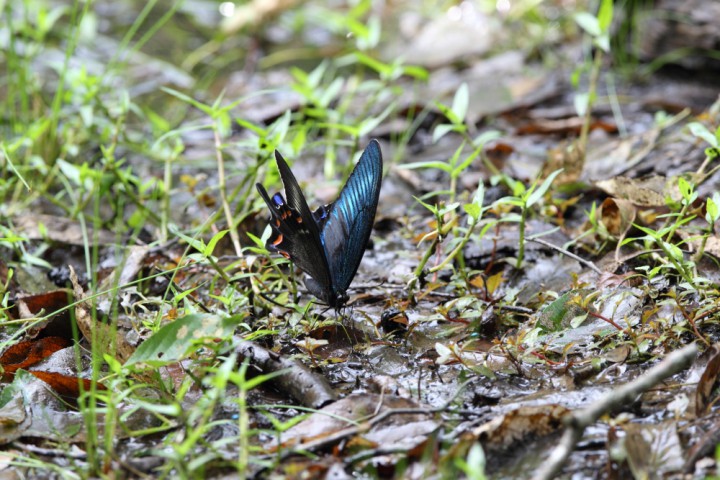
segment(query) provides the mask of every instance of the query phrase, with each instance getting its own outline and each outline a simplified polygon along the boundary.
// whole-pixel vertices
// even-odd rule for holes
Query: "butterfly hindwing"
[[[284,185],[287,198],[287,203],[281,194],[275,194],[271,199],[261,184],[255,185],[271,212],[271,225],[273,233],[267,242],[267,248],[272,251],[277,251],[289,258],[300,268],[315,279],[324,295],[313,292],[316,296],[327,301],[331,288],[332,281],[324,251],[321,243],[318,225],[314,219],[295,177],[281,155],[276,151],[276,161]]]
[[[377,140],[372,140],[365,150],[337,199],[325,213],[320,236],[331,274],[333,287],[335,296],[344,296],[357,271],[371,233],[378,201],[382,177],[382,156]]]

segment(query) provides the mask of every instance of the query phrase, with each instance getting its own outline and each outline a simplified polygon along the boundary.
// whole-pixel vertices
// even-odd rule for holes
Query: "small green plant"
[[[685,260],[683,251],[676,245],[665,240],[676,228],[689,222],[692,218],[685,218],[677,221],[670,225],[658,230],[654,230],[640,225],[635,224],[634,226],[647,235],[643,237],[637,238],[629,238],[623,241],[620,245],[625,245],[639,239],[645,240],[648,244],[653,245],[661,249],[666,258],[670,263],[668,264],[664,263],[648,271],[648,277],[651,278],[662,270],[670,268],[674,269],[691,288],[696,288],[696,279],[694,275],[694,263],[689,260]]]
[[[712,197],[706,200],[706,212],[705,219],[708,224],[704,233],[701,244],[693,258],[694,262],[699,262],[705,252],[706,245],[708,240],[711,236],[716,235],[716,229],[715,225],[720,218],[720,192],[715,192]]]
[[[451,231],[455,231],[454,238],[447,244],[451,251],[436,265],[428,269],[428,273],[435,273],[445,268],[453,261],[458,261],[460,271],[464,272],[464,258],[462,254],[463,250],[474,234],[476,229],[481,222],[483,215],[490,207],[483,206],[484,196],[484,186],[481,181],[471,202],[462,206],[468,216],[468,227],[457,227],[457,216],[454,212],[461,204],[453,203],[442,208],[437,206],[426,203],[419,199],[415,199],[433,214],[436,224],[436,229],[424,238],[432,238],[432,242],[426,250],[414,273],[413,279],[408,286],[411,295],[418,281],[422,276],[428,262],[432,256],[440,247],[444,239]],[[495,221],[486,221],[478,234],[478,238],[482,238],[491,227],[495,225]],[[451,218],[447,221],[446,217],[452,213]]]
[[[705,171],[709,164],[720,156],[720,126],[712,133],[704,124],[697,122],[692,122],[688,124],[688,128],[691,134],[696,137],[705,141],[709,146],[705,148],[706,157],[704,161],[698,169],[696,173],[698,183],[700,183],[717,171],[720,166],[717,166],[706,174]]]
[[[454,203],[456,198],[457,184],[459,178],[466,170],[469,166],[481,153],[483,147],[477,147],[466,156],[462,156],[465,146],[465,142],[462,142],[453,155],[447,162],[439,161],[426,161],[403,164],[401,168],[408,169],[416,169],[427,168],[440,170],[447,173],[450,177],[450,186],[448,190],[433,191],[427,196],[434,196],[446,194],[449,195],[449,202]]]
[[[485,473],[486,459],[485,454],[481,445],[479,442],[475,442],[470,448],[466,458],[464,459],[457,457],[455,461],[456,466],[466,475],[468,480],[485,480],[488,478]]]
[[[435,102],[437,107],[450,123],[442,123],[436,126],[433,132],[433,143],[435,143],[449,132],[454,132],[462,134],[466,134],[468,130],[466,123],[466,116],[469,105],[469,92],[467,83],[463,83],[456,91],[451,106],[447,106],[440,102]]]
[[[595,55],[591,65],[583,64],[572,75],[572,83],[575,88],[579,87],[580,78],[583,73],[589,70],[589,84],[587,93],[579,93],[575,95],[574,102],[577,113],[584,119],[577,147],[580,153],[580,157],[584,161],[591,121],[591,112],[597,98],[598,83],[603,59],[610,51],[610,29],[613,17],[613,0],[601,0],[600,6],[596,16],[586,12],[580,12],[575,15],[575,19],[578,24],[590,37],[595,48]]]
[[[524,260],[526,237],[525,232],[530,208],[542,198],[549,190],[554,180],[562,171],[562,169],[552,172],[542,183],[534,182],[528,189],[522,182],[503,176],[505,182],[512,188],[512,196],[502,198],[495,203],[495,206],[504,205],[511,205],[520,208],[520,214],[511,214],[503,216],[499,221],[506,222],[517,222],[519,226],[519,240],[518,255],[514,266],[519,269],[521,268]]]

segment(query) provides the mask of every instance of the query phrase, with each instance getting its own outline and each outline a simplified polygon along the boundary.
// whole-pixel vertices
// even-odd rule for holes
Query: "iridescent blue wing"
[[[277,252],[290,259],[296,265],[315,280],[309,284],[305,282],[312,294],[329,304],[332,294],[332,277],[330,273],[324,249],[321,243],[319,228],[309,208],[297,181],[283,157],[276,151],[276,160],[287,198],[287,202],[279,192],[270,198],[267,192],[261,184],[256,184],[257,189],[270,210],[272,234],[268,240],[266,246],[268,250]]]
[[[382,156],[379,144],[376,140],[372,140],[363,153],[338,198],[331,206],[322,208],[315,212],[316,220],[321,227],[320,240],[323,245],[332,280],[331,307],[333,302],[342,304],[347,299],[346,292],[357,271],[371,233],[379,197],[383,169]]]

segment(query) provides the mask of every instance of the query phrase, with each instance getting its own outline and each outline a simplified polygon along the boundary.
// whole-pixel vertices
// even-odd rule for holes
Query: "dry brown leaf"
[[[37,340],[23,341],[9,347],[0,357],[0,364],[4,370],[3,375],[3,380],[10,381],[18,369],[26,369],[46,358],[55,352],[71,345],[70,340],[59,337],[47,337]]]
[[[670,421],[655,425],[646,425],[634,423],[628,423],[623,428],[626,434],[624,444],[628,463],[633,474],[634,478],[667,478],[666,475],[672,472],[678,472],[682,469],[684,461],[684,453],[677,430],[677,422]]]
[[[56,372],[49,372],[32,370],[28,372],[51,386],[53,390],[62,396],[75,398],[79,397],[82,391],[90,391],[92,387],[91,380],[61,374]],[[99,383],[96,383],[96,390],[106,390],[106,387]],[[82,382],[82,390],[80,387],[80,382]]]
[[[584,152],[575,144],[568,144],[565,141],[556,148],[548,150],[548,157],[542,168],[541,179],[545,178],[558,169],[564,169],[555,179],[555,185],[561,185],[570,184],[579,180],[584,168]]]
[[[616,238],[623,238],[627,232],[631,227],[637,215],[637,210],[631,201],[623,199],[608,197],[602,203],[599,208],[597,213],[600,220],[605,227],[609,234]]]
[[[95,347],[101,351],[115,357],[120,363],[124,363],[131,356],[135,349],[127,340],[124,335],[118,332],[117,328],[103,322],[94,320],[85,301],[85,294],[79,282],[73,267],[69,265],[70,273],[70,279],[72,283],[77,303],[75,310],[77,325],[84,337],[90,342],[96,342]]]
[[[578,117],[572,117],[563,119],[539,119],[531,123],[518,128],[517,135],[556,134],[572,134],[579,135],[585,119]],[[590,125],[590,130],[598,129],[610,133],[617,133],[618,130],[616,125],[598,120],[594,120]]]
[[[717,397],[717,390],[718,376],[720,373],[720,344],[715,344],[712,348],[715,352],[710,359],[707,364],[696,387],[695,402],[695,414],[699,417],[704,416]]]
[[[520,442],[554,433],[563,425],[563,418],[570,413],[569,409],[559,405],[552,404],[536,406],[523,406],[497,417],[473,430],[473,435],[482,442],[485,448],[500,449],[506,449]]]
[[[12,218],[18,233],[31,240],[51,240],[56,242],[79,246],[83,246],[89,241],[99,244],[110,245],[117,243],[118,239],[115,233],[105,230],[96,231],[91,228],[86,229],[87,239],[84,235],[80,222],[63,217],[40,214],[27,214]]]
[[[619,176],[611,179],[601,181],[594,183],[597,187],[614,197],[627,200],[637,206],[650,207],[666,207],[665,198],[668,196],[675,201],[679,201],[682,197],[678,189],[676,177],[652,176],[639,179],[635,179]]]

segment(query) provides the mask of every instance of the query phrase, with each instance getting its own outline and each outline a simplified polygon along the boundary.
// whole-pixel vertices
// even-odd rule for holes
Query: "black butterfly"
[[[276,160],[287,198],[287,203],[281,193],[277,193],[270,198],[264,187],[258,183],[256,187],[270,210],[272,234],[266,244],[267,249],[279,253],[288,258],[310,276],[304,282],[311,293],[331,307],[340,308],[347,302],[348,296],[346,292],[356,273],[371,233],[379,196],[382,177],[382,154],[377,140],[371,140],[335,202],[311,212],[296,179],[280,153],[275,151]]]

